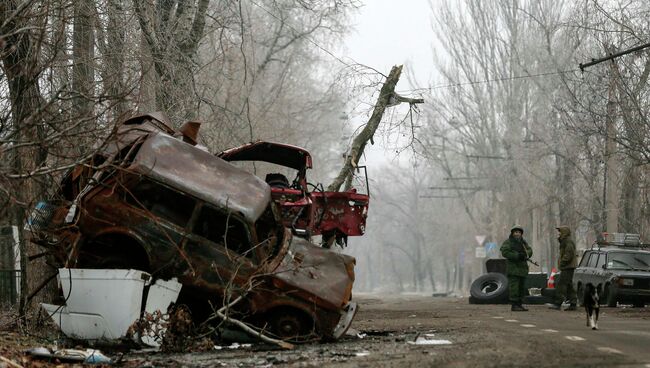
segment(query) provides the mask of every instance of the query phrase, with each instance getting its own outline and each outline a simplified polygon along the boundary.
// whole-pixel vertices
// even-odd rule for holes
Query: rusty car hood
[[[286,253],[280,264],[273,273],[273,277],[282,281],[281,287],[289,292],[295,293],[310,302],[318,304],[324,304],[332,309],[339,310],[349,302],[354,278],[354,266],[356,262],[354,257],[316,246],[302,238],[293,237]]]
[[[263,141],[257,141],[220,152],[216,155],[227,161],[262,161],[284,166],[299,170],[312,168],[312,159],[310,153],[304,149],[296,146]]]
[[[129,169],[153,178],[163,183],[172,183],[175,187],[207,202],[240,213],[250,222],[255,222],[267,207],[271,199],[270,188],[265,182],[253,175],[232,165],[225,161],[209,153],[168,135],[163,133],[152,133],[144,142]]]

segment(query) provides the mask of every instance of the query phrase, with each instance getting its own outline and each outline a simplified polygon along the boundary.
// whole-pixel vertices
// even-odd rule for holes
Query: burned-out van
[[[208,317],[212,310],[239,296],[244,297],[232,310],[236,317],[283,339],[338,338],[347,330],[356,312],[356,305],[351,300],[355,260],[351,257],[318,247],[301,238],[294,237],[283,224],[277,206],[271,199],[271,188],[264,181],[193,145],[194,139],[185,139],[172,129],[162,115],[150,114],[128,119],[99,147],[94,157],[72,169],[63,179],[56,198],[39,203],[30,222],[34,242],[51,249],[58,267],[138,269],[149,273],[155,280],[177,278],[182,285],[178,303],[188,305],[196,322]]]

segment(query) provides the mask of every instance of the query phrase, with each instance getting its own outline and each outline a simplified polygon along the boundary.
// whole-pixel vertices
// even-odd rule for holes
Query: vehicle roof
[[[262,180],[246,171],[242,170],[215,156],[180,140],[163,133],[152,133],[141,146],[130,168],[134,171],[150,177],[221,208],[227,208],[235,212],[241,213],[247,221],[254,222],[264,211],[271,200],[270,187]]]
[[[637,253],[645,253],[650,254],[650,249],[646,248],[634,248],[626,247],[608,246],[606,247],[605,246],[598,248],[586,249],[586,251],[595,251],[610,252],[614,251],[618,252]]]
[[[229,149],[218,153],[217,156],[222,158],[227,161],[262,161],[289,167],[298,170],[312,168],[312,159],[310,153],[303,148],[291,145],[262,141],[257,141]]]

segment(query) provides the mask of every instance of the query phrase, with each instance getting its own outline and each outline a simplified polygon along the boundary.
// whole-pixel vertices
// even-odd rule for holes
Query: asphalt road
[[[650,308],[601,308],[600,330],[594,331],[585,325],[584,311],[553,311],[542,305],[529,306],[530,312],[511,312],[508,305],[470,305],[466,298],[435,298],[428,295],[384,295],[355,293],[355,300],[360,304],[360,310],[347,337],[336,342],[297,346],[294,350],[286,351],[256,345],[246,348],[231,349],[223,348],[216,352],[176,355],[128,356],[126,365],[182,366],[273,367],[522,367],[650,367]]]
[[[559,340],[565,340],[566,345],[574,345],[576,349],[584,349],[607,353],[614,356],[629,357],[642,366],[650,367],[650,321],[641,317],[644,310],[637,309],[639,316],[635,317],[624,317],[625,307],[614,308],[601,308],[599,324],[599,329],[594,331],[586,326],[586,318],[584,310],[580,307],[578,311],[559,311],[549,310],[544,306],[529,306],[530,312],[496,312],[491,318],[497,321],[503,321],[499,328],[510,329],[514,335],[528,334],[520,329],[530,330],[530,334],[538,334],[539,341],[544,341],[548,339]]]
[[[207,351],[178,354],[166,354],[151,351],[105,352],[120,361],[115,366],[126,367],[303,367],[381,367],[599,367],[650,367],[650,308],[601,308],[600,329],[595,331],[586,326],[584,310],[570,312],[550,310],[542,305],[529,306],[530,312],[511,312],[509,305],[469,305],[467,298],[435,298],[429,295],[412,295],[394,294],[388,295],[355,293],[355,300],[360,304],[360,310],[347,336],[335,342],[300,345],[290,351],[257,343],[215,346]],[[22,352],[25,348],[46,345],[46,341],[36,341],[29,335],[0,330],[0,356],[19,362],[25,367],[57,366],[54,362],[46,363],[29,359]]]

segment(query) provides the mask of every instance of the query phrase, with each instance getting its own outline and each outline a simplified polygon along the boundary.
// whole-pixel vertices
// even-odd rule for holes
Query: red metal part
[[[274,201],[280,205],[284,225],[295,230],[304,230],[308,235],[333,234],[339,236],[359,236],[365,233],[366,220],[368,211],[369,195],[357,193],[355,189],[345,192],[329,192],[316,190],[310,191],[306,175],[307,169],[312,167],[311,155],[304,148],[283,144],[262,141],[258,141],[241,146],[229,149],[218,154],[218,156],[228,161],[259,161],[272,163],[297,170],[297,176],[292,187],[271,186],[271,195]]]

